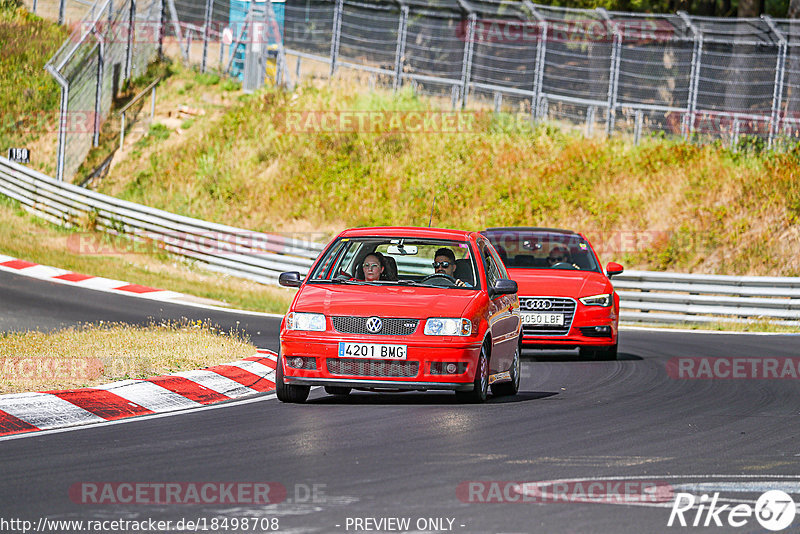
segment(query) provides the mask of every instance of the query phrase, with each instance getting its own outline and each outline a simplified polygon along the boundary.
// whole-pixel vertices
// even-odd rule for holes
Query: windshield
[[[598,261],[587,241],[579,235],[571,233],[531,230],[498,229],[483,232],[490,241],[497,251],[507,268],[555,269],[592,271],[601,272]]]
[[[467,242],[461,241],[389,237],[366,237],[362,238],[340,238],[328,247],[307,279],[309,283],[334,283],[368,285],[419,285],[460,289],[476,289],[480,288],[474,259]]]

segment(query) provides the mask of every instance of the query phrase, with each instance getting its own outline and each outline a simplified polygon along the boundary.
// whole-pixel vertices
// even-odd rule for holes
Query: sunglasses
[[[445,262],[433,262],[432,265],[434,268],[438,268],[442,267],[443,268],[447,268],[452,265],[452,263],[448,261],[443,261]]]
[[[548,261],[553,262],[563,262],[567,260],[567,258],[563,256],[558,256],[554,257],[548,257]]]
[[[365,270],[370,270],[379,268],[380,266],[379,264],[373,263],[366,263],[362,265]]]

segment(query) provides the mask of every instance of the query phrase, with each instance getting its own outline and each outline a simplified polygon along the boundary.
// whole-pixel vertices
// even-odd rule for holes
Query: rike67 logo
[[[706,493],[698,498],[690,493],[676,493],[667,526],[693,527],[728,526],[736,528],[745,526],[754,517],[763,528],[775,532],[783,530],[791,525],[796,515],[795,503],[789,494],[780,490],[770,490],[760,495],[753,508],[750,504],[740,503],[735,505],[727,504],[719,504],[719,492],[714,493],[710,498]]]

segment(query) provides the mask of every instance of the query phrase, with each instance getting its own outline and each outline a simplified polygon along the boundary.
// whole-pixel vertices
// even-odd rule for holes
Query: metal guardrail
[[[639,271],[628,271],[613,278],[613,284],[620,297],[621,319],[626,322],[666,323],[687,322],[698,323],[721,322],[743,322],[757,319],[778,322],[793,326],[800,325],[800,278],[682,274],[674,273]]]
[[[274,285],[280,272],[297,271],[304,275],[325,246],[315,242],[250,231],[179,215],[115,198],[56,180],[41,173],[0,157],[0,193],[17,200],[33,213],[54,223],[68,227],[77,227],[90,218],[97,229],[113,235],[122,235],[135,241],[156,243],[163,250],[203,263],[209,269]],[[760,319],[780,322],[787,325],[800,325],[800,278],[678,274],[642,271],[628,271],[612,278],[621,300],[621,319],[626,322],[663,323],[681,323],[735,322]]]
[[[41,173],[0,157],[0,193],[17,200],[29,211],[53,223],[67,227],[81,227],[81,221],[91,220],[97,229],[112,235],[122,235],[138,242],[154,243],[161,249],[202,263],[213,270],[265,283],[276,284],[280,273],[286,271],[298,271],[305,274],[325,245],[314,242],[246,230],[183,216],[119,199],[56,180]]]

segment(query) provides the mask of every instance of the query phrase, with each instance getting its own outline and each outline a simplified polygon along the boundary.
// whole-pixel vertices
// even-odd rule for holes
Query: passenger
[[[455,280],[457,286],[465,286],[465,282],[455,277],[456,265],[456,260],[454,252],[450,248],[442,247],[436,251],[433,265],[435,273],[440,274],[446,274]]]
[[[385,262],[381,253],[369,253],[364,259],[362,263],[362,268],[365,281],[376,281],[380,280],[385,270]]]

